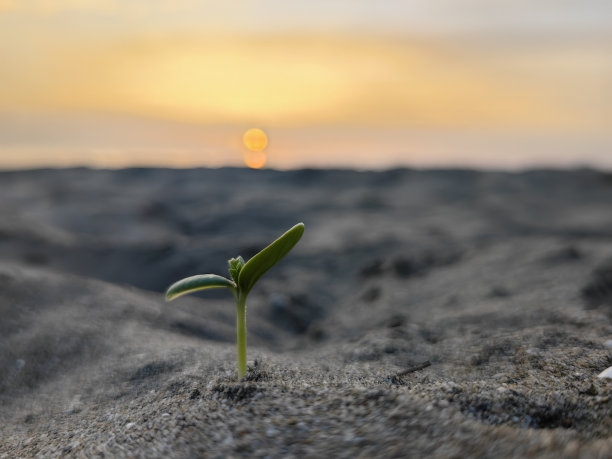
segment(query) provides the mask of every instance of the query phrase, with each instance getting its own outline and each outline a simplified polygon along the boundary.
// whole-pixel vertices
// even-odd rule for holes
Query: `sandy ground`
[[[0,172],[0,457],[60,456],[91,457],[612,457],[612,381],[596,377],[612,364],[612,175],[596,171],[535,171],[515,174],[465,171],[255,171],[236,169],[175,171],[138,169],[117,171],[77,170]],[[250,370],[244,380],[236,380],[234,305],[226,291],[209,291],[165,304],[160,293],[176,279],[199,273],[226,274],[226,260],[239,254],[247,259],[299,220],[307,227],[301,243],[259,282],[249,297],[248,332]]]

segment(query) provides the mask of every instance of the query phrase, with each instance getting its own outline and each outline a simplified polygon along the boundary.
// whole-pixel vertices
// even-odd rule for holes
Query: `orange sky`
[[[598,23],[598,15],[583,17],[548,4],[558,21],[533,21],[547,10],[513,18],[507,2],[500,2],[508,11],[486,10],[452,19],[453,12],[421,7],[425,2],[389,3],[388,8],[372,10],[372,3],[355,0],[349,18],[317,1],[307,12],[287,11],[281,2],[239,1],[233,9],[205,2],[136,1],[127,3],[107,0],[0,0],[0,167],[78,164],[109,167],[142,164],[179,166],[240,164],[244,148],[239,139],[247,127],[261,127],[270,135],[269,167],[327,166],[382,167],[393,165],[473,165],[509,167],[541,163],[606,165],[612,141],[608,126],[612,116],[612,34]],[[449,1],[439,0],[437,5],[450,7]],[[481,27],[483,18],[494,27]],[[485,5],[473,0],[468,4]]]

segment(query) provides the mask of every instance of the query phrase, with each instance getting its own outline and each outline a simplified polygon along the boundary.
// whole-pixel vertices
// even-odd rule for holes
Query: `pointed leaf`
[[[196,275],[178,281],[169,287],[166,293],[166,301],[170,301],[180,296],[197,291],[205,289],[223,287],[231,289],[235,289],[236,285],[233,281],[221,276],[213,274],[205,274],[203,275]]]
[[[277,263],[295,246],[302,236],[304,229],[304,223],[299,223],[290,229],[272,243],[257,254],[246,263],[242,268],[239,274],[238,285],[243,294],[247,294],[261,276]]]

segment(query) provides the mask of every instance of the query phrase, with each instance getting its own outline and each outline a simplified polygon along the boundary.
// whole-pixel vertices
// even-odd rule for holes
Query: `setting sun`
[[[258,169],[262,168],[265,164],[267,160],[267,156],[264,150],[269,142],[267,136],[261,129],[253,128],[246,131],[243,136],[243,141],[244,145],[247,149],[243,156],[244,161],[247,166],[251,168]]]
[[[260,129],[253,128],[246,131],[243,136],[243,142],[246,148],[252,151],[262,151],[266,147],[268,143],[268,139],[266,134]]]

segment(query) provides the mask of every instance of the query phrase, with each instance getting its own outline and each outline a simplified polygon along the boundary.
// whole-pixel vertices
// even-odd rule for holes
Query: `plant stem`
[[[238,377],[241,378],[245,375],[247,366],[246,361],[246,295],[238,294],[236,298],[237,314],[237,346],[238,368]]]

